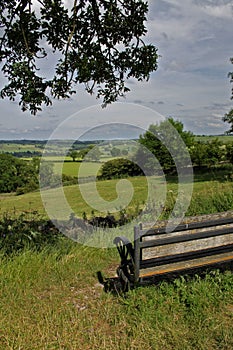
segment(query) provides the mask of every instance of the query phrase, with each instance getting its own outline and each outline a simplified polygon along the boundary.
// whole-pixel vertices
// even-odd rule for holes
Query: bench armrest
[[[113,243],[116,245],[120,244],[125,245],[132,245],[132,244],[129,240],[129,239],[124,236],[117,236],[116,238],[115,236]]]
[[[134,251],[132,243],[129,240],[129,239],[123,236],[118,236],[117,238],[116,236],[113,242],[116,246],[118,251],[121,258],[121,264],[127,264],[130,259],[133,264],[134,260]]]

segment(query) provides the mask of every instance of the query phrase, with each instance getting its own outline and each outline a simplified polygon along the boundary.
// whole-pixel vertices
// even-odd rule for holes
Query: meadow
[[[63,162],[62,173],[69,176],[77,177],[79,174],[79,169],[82,163],[77,161],[76,162],[70,161],[68,160],[68,161]],[[82,171],[82,177],[94,176],[98,170],[101,165],[100,163],[92,162],[86,162],[82,164],[85,164]],[[55,174],[59,173],[60,164],[61,164],[59,159],[57,162],[53,162],[54,166],[53,168]]]
[[[96,350],[127,350],[131,349],[160,350],[231,350],[233,346],[233,282],[232,265],[224,271],[213,270],[202,276],[181,277],[169,282],[163,281],[153,285],[135,288],[125,295],[105,293],[98,282],[96,272],[101,271],[106,277],[113,277],[119,264],[119,257],[115,248],[95,248],[81,245],[62,235],[55,243],[45,245],[40,249],[25,245],[20,252],[13,252],[8,256],[0,250],[0,350]],[[195,175],[192,199],[186,215],[196,215],[233,210],[233,183],[229,176],[232,172],[232,168],[216,169]],[[48,220],[39,191],[22,195],[8,194],[0,194],[0,230],[7,216],[14,219],[14,228],[20,227],[18,218],[25,212],[33,221],[35,216]],[[93,214],[93,210],[82,197],[80,187],[87,193],[91,183],[84,183],[80,185],[64,186],[65,197],[77,217],[82,217],[84,212],[90,218]],[[144,208],[147,201],[148,186],[145,177],[127,178],[133,186],[134,194],[126,210],[128,214],[137,215],[140,208]],[[167,218],[172,210],[177,197],[177,179],[173,176],[168,176],[166,184],[166,198],[160,218]],[[107,201],[117,200],[117,179],[96,182],[100,197]],[[68,161],[63,164],[63,174],[76,177],[80,163]],[[164,178],[156,177],[152,179],[156,200],[164,189]],[[85,177],[95,173],[99,163],[86,163]],[[54,207],[58,208],[56,200],[57,188],[44,190],[45,194],[54,201]],[[60,157],[51,157],[48,161],[54,162],[54,171],[59,168]],[[118,228],[110,234],[118,234]],[[94,215],[100,215],[97,210]]]
[[[219,181],[216,175],[215,179],[209,180],[209,175],[202,175],[195,177],[192,199],[186,215],[196,215],[223,211],[233,209],[233,182],[227,181]],[[0,215],[4,215],[4,213],[9,212],[13,214],[19,214],[23,211],[36,211],[46,218],[47,216],[41,198],[41,193],[37,191],[18,196],[10,194],[0,195],[1,204]],[[88,205],[82,195],[80,189],[88,194],[90,183],[85,183],[80,185],[64,186],[64,193],[67,201],[77,217],[82,217],[84,212],[89,218],[92,214],[93,208]],[[148,192],[147,181],[145,177],[135,177],[126,179],[132,184],[134,191],[134,195],[126,210],[129,214],[134,213],[137,207],[143,209],[147,201]],[[97,181],[97,189],[101,198],[110,202],[117,199],[117,194],[116,190],[119,180],[113,179],[114,180]],[[174,205],[177,194],[177,183],[170,178],[166,185],[167,189],[166,197],[166,201],[164,205],[164,216],[169,215]],[[59,213],[59,205],[57,202],[57,188],[42,191],[45,197],[52,202],[56,208]],[[155,177],[153,180],[155,194],[156,198],[160,198],[164,189],[164,185],[163,178]],[[59,216],[62,220],[62,207]],[[97,210],[95,214],[101,214]],[[189,184],[184,184],[184,186],[189,186]],[[118,207],[118,211],[122,208]],[[152,205],[154,203],[147,203]]]
[[[65,238],[57,246],[37,252],[27,250],[9,258],[0,257],[0,349],[9,350],[18,349],[29,350],[33,349],[44,350],[50,349],[57,350],[87,350],[91,349],[110,350],[114,349],[123,350],[133,349],[158,350],[213,350],[218,349],[231,350],[233,346],[233,276],[230,271],[222,272],[216,270],[209,273],[203,278],[196,276],[192,278],[179,278],[170,282],[162,282],[158,285],[138,288],[129,292],[126,296],[106,294],[97,281],[96,273],[99,269],[108,276],[113,276],[119,260],[114,249],[96,249],[78,245]]]
[[[233,140],[233,139],[232,135],[208,135],[210,136],[206,135],[199,135],[195,136],[195,138],[196,141],[207,142],[211,141],[217,138],[220,141],[224,144],[229,143],[227,142],[232,142]]]

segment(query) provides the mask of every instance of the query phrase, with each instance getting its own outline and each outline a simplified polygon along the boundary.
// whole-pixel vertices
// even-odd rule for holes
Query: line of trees
[[[9,154],[0,154],[0,193],[15,192],[19,191],[24,192],[29,192],[35,190],[38,186],[39,181],[38,178],[38,172],[36,166],[33,162],[27,162],[23,160],[17,158]]]
[[[180,145],[175,134],[172,130],[176,130],[179,135],[184,142],[189,153],[192,163],[194,167],[203,167],[205,166],[210,167],[221,163],[225,161],[226,162],[232,163],[233,159],[233,142],[228,142],[225,146],[222,141],[217,138],[206,142],[196,141],[195,136],[192,132],[184,130],[183,123],[172,118],[168,118],[168,120],[162,122],[158,125],[151,125],[146,133],[140,136],[139,143],[147,148],[158,160],[165,171],[170,172],[174,171],[175,165],[174,160],[168,149],[163,141],[163,135],[165,135],[166,142],[176,155],[176,160],[179,165],[179,157],[183,158],[185,155],[182,149],[179,149]],[[143,149],[140,147],[135,159],[142,158]],[[144,155],[144,163],[149,162],[145,167],[149,167],[152,163],[146,155]],[[182,160],[184,165],[185,163],[184,158]]]
[[[139,137],[139,146],[133,159],[134,163],[138,164],[146,174],[161,174],[161,169],[168,174],[172,174],[176,172],[177,165],[183,167],[186,163],[185,157],[190,157],[194,169],[210,168],[210,167],[227,163],[233,164],[233,142],[229,142],[225,144],[217,138],[206,142],[196,141],[193,133],[185,130],[182,122],[170,118],[157,125],[150,125],[148,131]],[[134,169],[132,166],[133,163],[126,159],[120,158],[105,163],[102,167],[102,176],[99,177],[103,179],[118,178],[126,176],[137,176],[143,174],[138,170],[138,166]],[[184,148],[183,149],[178,136],[178,134],[183,141]],[[168,151],[172,149],[173,155]]]
[[[16,194],[21,194],[37,190],[39,186],[44,187],[48,187],[57,186],[59,183],[59,179],[58,175],[54,174],[53,164],[49,162],[43,162],[41,165],[40,158],[33,158],[32,160],[28,161],[17,158],[10,154],[0,154],[0,193],[5,193],[16,192]],[[70,180],[69,178],[64,180]]]

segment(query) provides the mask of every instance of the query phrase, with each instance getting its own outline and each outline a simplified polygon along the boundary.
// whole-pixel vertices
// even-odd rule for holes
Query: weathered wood
[[[233,210],[225,213],[220,213],[209,215],[187,218],[171,232],[170,228],[166,228],[167,222],[163,221],[156,227],[143,228],[137,225],[134,229],[134,243],[131,250],[131,260],[121,261],[121,270],[125,270],[124,264],[131,267],[128,279],[134,284],[140,281],[144,278],[155,276],[159,276],[175,272],[188,271],[198,268],[212,266],[233,261]]]
[[[231,251],[230,253],[218,254],[210,257],[206,257],[195,259],[188,261],[183,261],[176,263],[168,264],[160,266],[153,266],[155,267],[140,270],[140,274],[139,276],[140,278],[145,277],[149,277],[155,275],[167,274],[168,273],[184,270],[188,270],[193,269],[198,267],[202,267],[221,263],[231,261],[233,260],[233,254]]]
[[[213,237],[191,241],[189,240],[188,242],[182,241],[177,244],[174,240],[174,244],[161,245],[157,245],[153,248],[143,249],[142,254],[142,260],[146,260],[158,256],[166,256],[168,255],[189,252],[194,252],[203,249],[213,248],[221,246],[225,246],[229,245],[233,243],[233,233],[229,234],[220,236],[221,237]]]
[[[141,259],[140,242],[140,227],[136,226],[135,228],[134,226],[134,262],[135,266],[134,277],[134,282],[137,282],[139,278],[140,263]]]

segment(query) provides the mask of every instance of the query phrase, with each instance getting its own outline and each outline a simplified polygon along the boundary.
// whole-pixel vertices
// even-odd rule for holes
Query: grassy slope
[[[44,209],[41,201],[40,192],[35,192],[19,196],[0,196],[1,202],[1,206],[0,213],[8,211],[13,211],[20,212],[26,210],[36,210],[44,215]],[[84,200],[81,195],[78,186],[70,186],[64,187],[64,191],[67,199],[69,203],[77,215],[81,216],[84,211],[89,214],[91,213],[91,209]],[[130,179],[134,187],[135,191],[134,206],[137,201],[143,202],[146,198],[147,195],[146,190],[147,189],[146,182],[146,178],[140,177]],[[108,181],[98,182],[98,188],[101,195],[103,195],[105,200],[113,200],[117,197],[116,192],[116,184],[117,180],[110,180]],[[56,200],[57,189],[52,189],[48,191],[48,194],[52,199],[53,195]],[[83,184],[82,186],[88,190],[88,184]]]
[[[108,250],[83,247],[64,238],[60,245],[51,251],[43,251],[39,253],[28,251],[8,259],[0,257],[0,349],[8,350],[57,349],[66,350],[107,349],[125,350],[132,349],[158,350],[203,349],[222,349],[229,350],[233,348],[233,276],[230,272],[223,274],[216,272],[203,279],[197,277],[188,281],[180,279],[157,286],[141,287],[128,293],[126,298],[105,294],[97,283],[96,272],[101,269],[107,276],[114,276],[119,260],[116,249]],[[233,208],[232,192],[233,182],[210,181],[202,175],[194,184],[194,198],[188,214],[208,212]],[[18,196],[1,196],[1,210],[4,211],[15,208],[19,212],[26,209],[43,210],[39,192]],[[69,202],[81,216],[84,210],[91,212],[82,200],[76,186],[64,187]],[[98,183],[100,192],[107,201],[116,198],[116,180]],[[134,202],[146,200],[145,178],[133,178],[132,182],[136,193]],[[175,183],[169,182],[167,206],[177,190]]]
[[[210,180],[203,175],[200,175],[199,180],[198,177],[194,183],[193,197],[187,214],[191,215],[233,209],[233,182],[220,182],[216,180]],[[0,209],[0,215],[6,212],[14,212],[18,213],[29,210],[34,210],[44,215],[46,214],[41,200],[40,191],[19,196],[5,195],[0,195],[1,206]],[[74,186],[65,186],[64,191],[68,202],[74,211],[78,216],[82,216],[84,210],[89,216],[92,210],[82,197],[78,186],[72,185]],[[147,199],[147,183],[145,177],[136,177],[134,178],[129,178],[134,188],[134,196],[127,209],[127,210],[132,212],[139,203],[142,207]],[[117,199],[116,189],[116,185],[119,180],[97,181],[97,188],[101,196],[107,201],[111,201]],[[165,206],[169,209],[174,203],[174,199],[177,193],[177,185],[171,181],[167,183],[167,201]],[[59,209],[56,197],[57,189],[52,189],[46,192],[53,204],[56,204],[56,208]],[[155,179],[154,182],[155,194],[156,192],[155,199],[159,198],[159,194],[162,189],[161,183],[161,179]],[[82,188],[88,192],[89,184],[82,184]]]
[[[197,141],[206,142],[211,141],[217,138],[217,139],[221,141],[225,144],[229,142],[232,142],[233,140],[233,139],[232,135],[219,135],[221,136],[214,135],[206,136],[208,135],[203,136],[199,135],[201,136],[195,136],[195,138]]]
[[[97,283],[96,271],[101,270],[112,277],[118,260],[115,250],[108,251],[78,246],[69,242],[64,241],[60,247],[49,253],[45,251],[38,253],[28,251],[11,259],[1,259],[0,282],[0,349],[8,350],[17,349],[29,350],[36,349],[86,350],[103,349],[125,350],[132,349],[159,350],[204,349],[233,349],[233,277],[231,273],[220,274],[216,272],[202,280],[198,277],[188,281],[180,279],[170,283],[163,283],[159,286],[142,287],[132,291],[124,298],[105,294]]]
[[[80,166],[82,163],[80,162],[73,162],[69,161],[71,162],[64,162],[62,172],[64,173],[63,174],[71,176],[81,176],[79,177],[91,176],[95,175],[99,168],[100,168],[101,164],[93,162],[87,162],[83,163],[82,171],[83,172],[79,175],[79,170]],[[55,163],[54,164],[54,173],[58,173],[59,171],[59,164]]]

